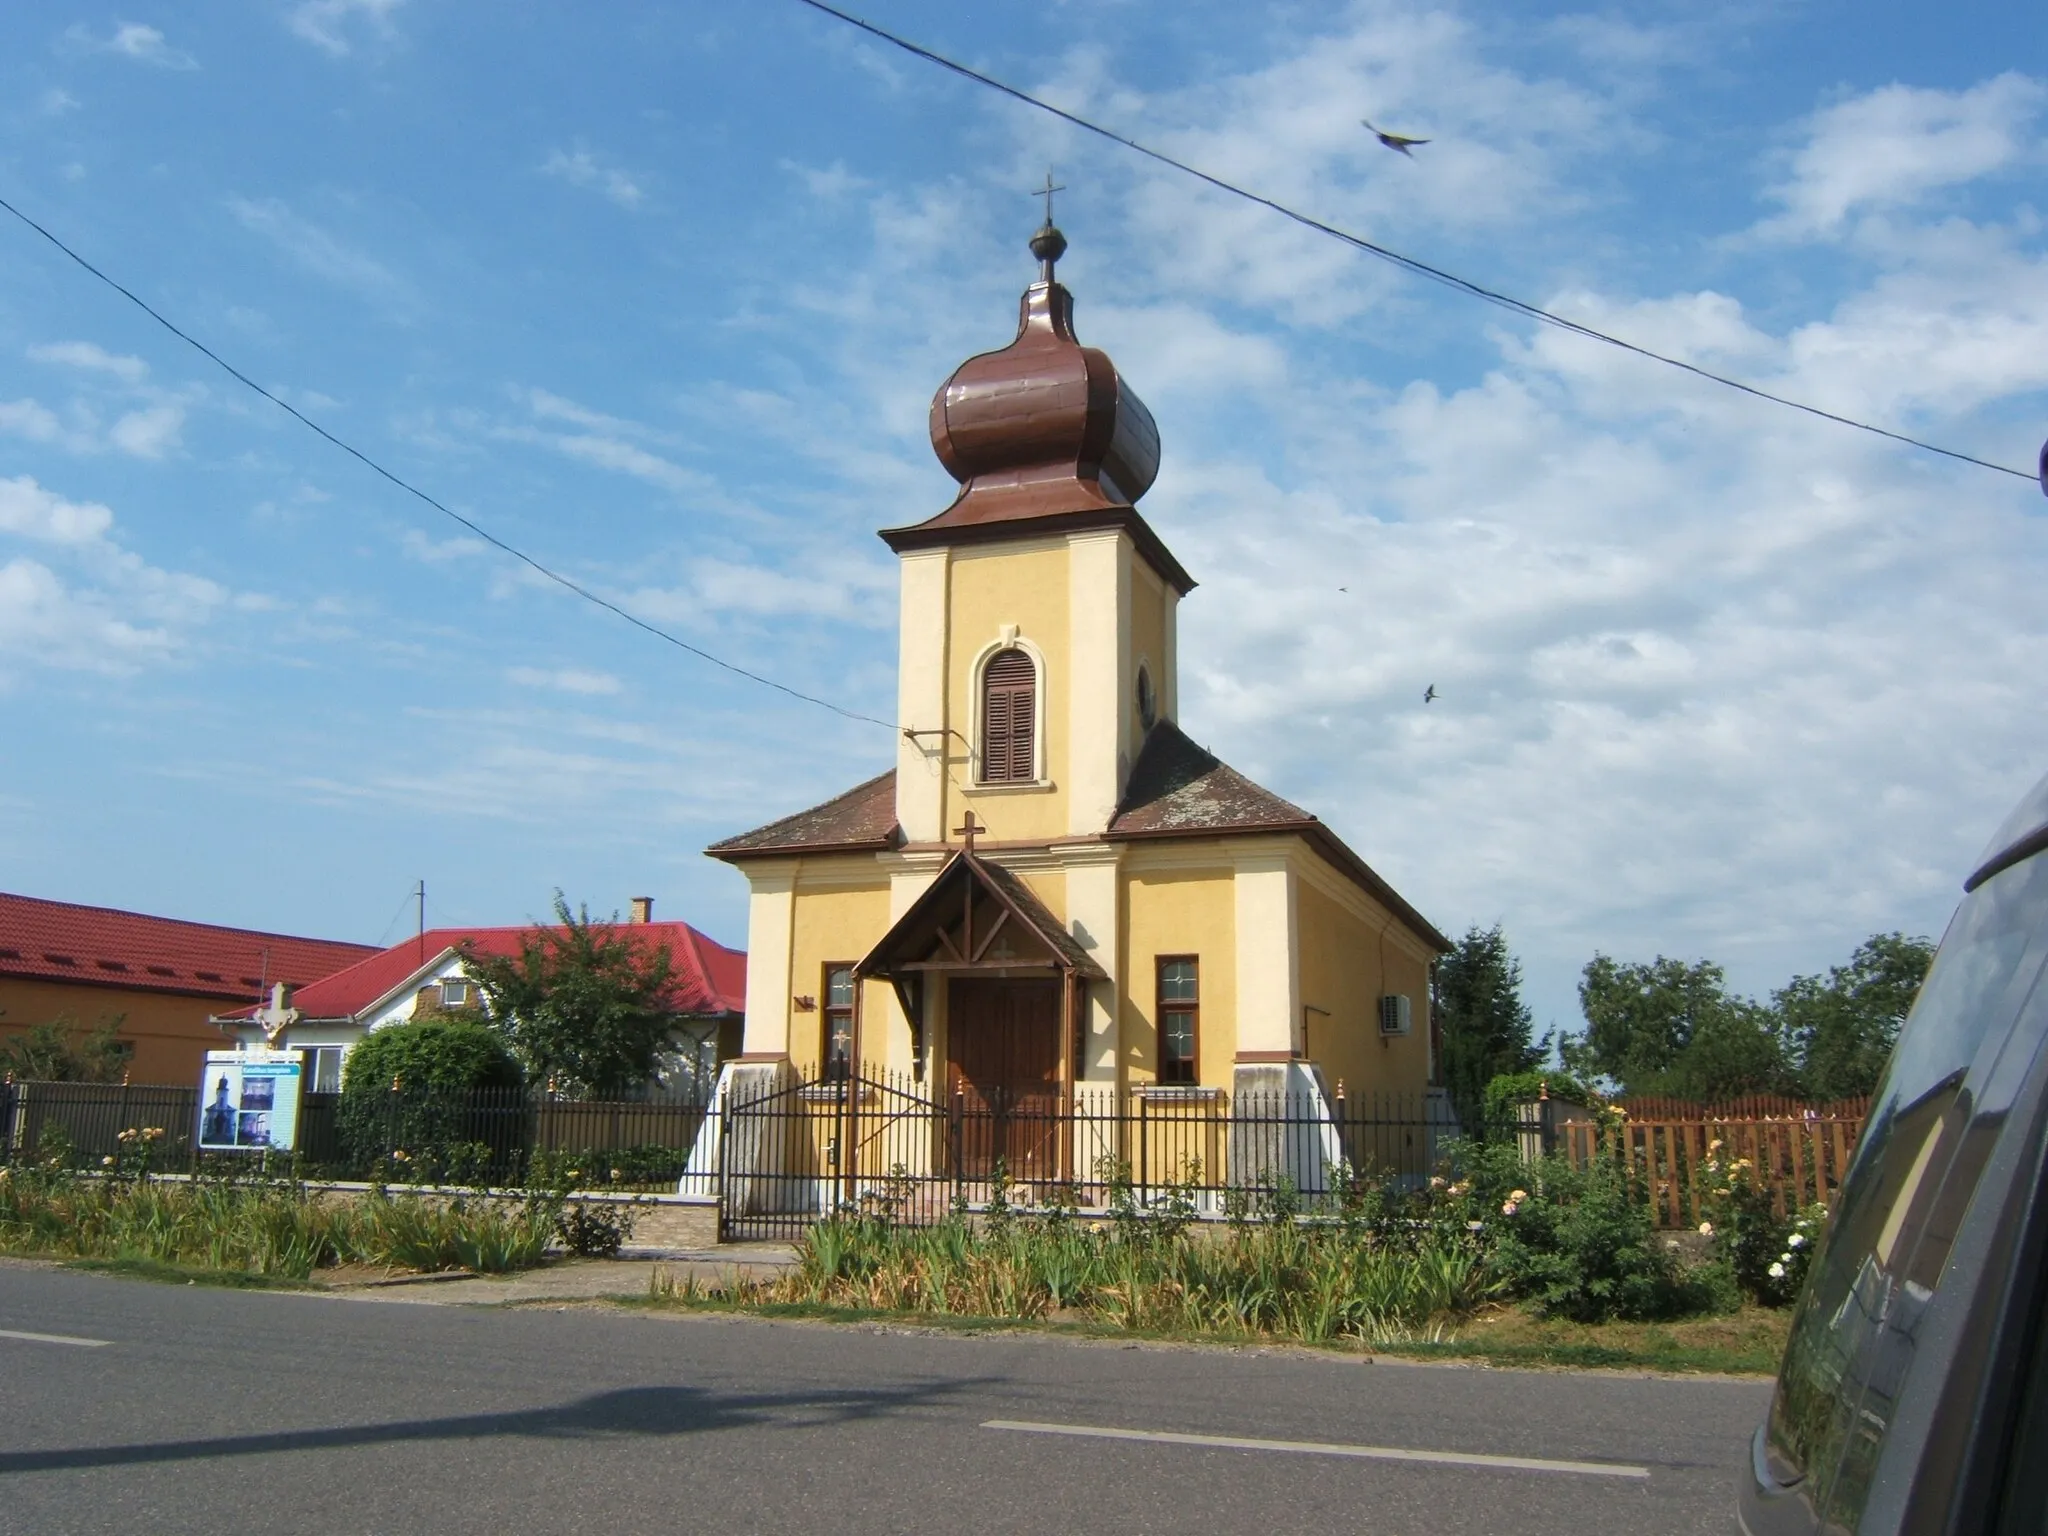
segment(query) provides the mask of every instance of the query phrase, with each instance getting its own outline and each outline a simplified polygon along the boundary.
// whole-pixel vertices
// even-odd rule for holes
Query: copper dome
[[[1072,294],[1057,281],[1040,281],[1022,295],[1018,334],[1009,346],[965,361],[937,392],[930,410],[930,434],[937,457],[963,488],[955,512],[976,501],[1029,501],[1031,510],[989,507],[998,518],[1134,503],[1152,486],[1160,463],[1160,442],[1152,415],[1101,350],[1079,345],[1072,327]]]
[[[1041,278],[1022,295],[1017,336],[1007,347],[970,358],[954,371],[932,400],[928,427],[936,456],[961,487],[951,507],[922,524],[884,531],[883,536],[898,551],[972,537],[1010,536],[1018,522],[1072,528],[1100,524],[1126,526],[1155,565],[1184,593],[1194,584],[1133,508],[1157,478],[1161,442],[1152,415],[1102,350],[1082,346],[1073,334],[1073,295],[1051,275],[1066,241],[1050,224],[1035,235],[1031,247],[1042,263]]]

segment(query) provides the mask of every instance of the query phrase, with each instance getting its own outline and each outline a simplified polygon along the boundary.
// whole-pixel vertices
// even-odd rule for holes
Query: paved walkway
[[[710,1250],[657,1252],[629,1249],[618,1260],[567,1259],[542,1268],[500,1276],[415,1276],[328,1287],[333,1293],[361,1299],[451,1305],[492,1305],[613,1297],[632,1298],[648,1296],[654,1273],[660,1269],[680,1281],[688,1275],[702,1284],[716,1284],[735,1278],[773,1279],[796,1262],[793,1248],[776,1244],[733,1244]]]

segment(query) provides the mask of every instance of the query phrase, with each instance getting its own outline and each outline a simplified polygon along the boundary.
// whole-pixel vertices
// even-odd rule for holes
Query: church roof
[[[807,852],[884,850],[902,845],[903,837],[895,815],[895,770],[890,770],[818,805],[715,843],[704,851],[711,856],[727,861]]]
[[[1317,817],[1245,777],[1191,740],[1173,721],[1161,720],[1150,731],[1106,835],[1114,841],[1292,832],[1303,836],[1330,862],[1401,919],[1418,937],[1447,953],[1453,946]]]
[[[1447,953],[1453,945],[1323,822],[1297,805],[1253,782],[1192,741],[1175,723],[1161,719],[1148,734],[1122,800],[1104,835],[1113,842],[1289,832],[1303,836],[1324,858],[1402,920],[1420,939]],[[893,769],[821,804],[709,846],[708,855],[729,861],[805,853],[883,851],[903,846],[905,839],[895,815],[895,775]]]

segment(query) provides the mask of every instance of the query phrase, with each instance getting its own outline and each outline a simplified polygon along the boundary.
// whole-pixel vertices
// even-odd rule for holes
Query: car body
[[[2048,1531],[2048,1191],[2043,1182],[2048,1141],[2048,787],[2045,778],[2000,828],[1972,875],[1893,1052],[1798,1304],[1770,1415],[1757,1433],[1739,1504],[1748,1536],[1907,1536]]]

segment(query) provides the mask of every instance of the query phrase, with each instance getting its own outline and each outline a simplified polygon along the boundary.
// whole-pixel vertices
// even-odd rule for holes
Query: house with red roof
[[[129,1077],[133,1083],[195,1083],[208,1051],[228,1044],[209,1017],[231,1005],[262,999],[274,983],[301,987],[377,954],[374,946],[223,926],[0,892],[0,1038],[62,1018],[89,1030],[108,1020],[119,1020],[119,1037],[130,1046]]]
[[[481,1007],[480,991],[464,967],[463,947],[488,955],[515,956],[534,925],[429,929],[289,993],[276,1007],[244,1007],[215,1019],[241,1043],[304,1050],[307,1091],[338,1091],[348,1049],[373,1030],[410,1019],[420,1010],[449,1011]],[[717,943],[685,922],[652,920],[652,898],[634,898],[624,928],[633,939],[665,949],[671,961],[674,1049],[655,1088],[689,1092],[714,1080],[719,1062],[740,1050],[746,981],[746,955]]]

